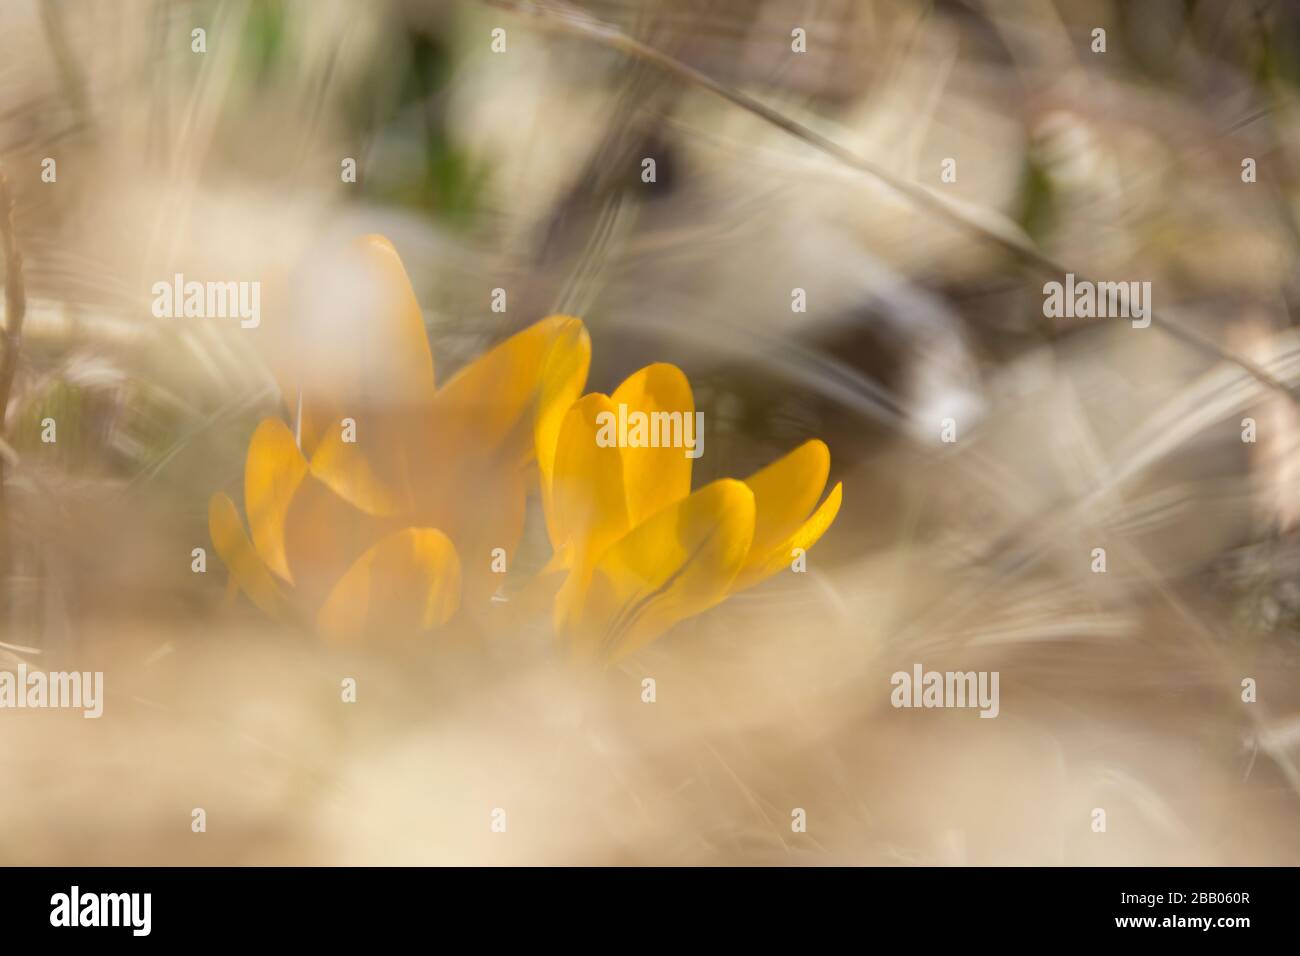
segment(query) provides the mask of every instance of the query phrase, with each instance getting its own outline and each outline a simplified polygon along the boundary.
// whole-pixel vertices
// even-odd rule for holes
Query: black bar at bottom
[[[518,933],[542,946],[567,939],[669,939],[669,933],[689,933],[694,943],[711,938],[734,944],[749,937],[772,943],[777,938],[842,931],[864,942],[885,930],[919,933],[924,942],[1094,937],[1188,940],[1194,937],[1228,944],[1254,932],[1285,933],[1294,928],[1294,869],[667,869],[404,869],[26,868],[0,870],[0,921],[7,941],[103,940],[221,943],[285,939],[294,943],[396,940],[431,931],[449,945],[466,931],[487,942]]]

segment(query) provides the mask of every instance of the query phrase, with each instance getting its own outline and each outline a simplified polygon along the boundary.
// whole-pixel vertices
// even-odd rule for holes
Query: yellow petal
[[[684,447],[624,447],[624,469],[629,517],[634,524],[688,495],[691,483],[691,459],[686,457]],[[687,427],[694,436],[694,400],[688,380],[677,366],[657,362],[640,370],[623,382],[612,395],[613,406],[626,405],[629,412],[644,412],[649,418],[650,428],[658,433],[658,424],[653,417],[656,413],[677,413],[676,440],[684,441]]]
[[[823,441],[813,439],[749,477],[745,482],[754,493],[756,508],[755,532],[752,553],[762,557],[787,538],[801,525],[818,502],[826,483],[830,464],[829,450]]]
[[[307,472],[308,465],[295,443],[293,435],[284,423],[275,419],[265,419],[259,425],[250,441],[246,457],[244,499],[253,543],[265,564],[284,580],[292,582],[292,575],[285,556],[284,537],[284,523],[289,506]]]
[[[341,418],[356,417],[368,409],[426,408],[434,393],[433,361],[420,307],[398,254],[386,237],[369,234],[354,241],[344,251],[318,267],[302,308],[306,313],[301,324],[286,326],[281,349],[283,356],[277,373],[291,420],[297,422],[301,394],[301,444],[309,458],[320,443],[338,429]]]
[[[286,512],[284,536],[286,560],[295,584],[295,603],[314,612],[340,577],[366,549],[401,526],[394,519],[378,518],[358,509],[309,473],[303,479]]]
[[[320,437],[310,463],[311,473],[343,499],[359,509],[373,515],[392,515],[411,505],[410,486],[419,477],[409,469],[409,449],[422,440],[427,419],[395,410],[369,409],[354,412],[349,427],[355,440],[346,441],[343,421]]]
[[[508,568],[513,560],[525,521],[529,472],[521,468],[482,468],[473,476],[466,474],[458,491],[447,496],[438,512],[439,525],[452,540],[460,557],[463,575],[461,605],[478,613],[501,586],[504,576],[493,568],[496,548],[504,551]]]
[[[558,333],[548,355],[543,373],[534,426],[534,440],[538,465],[542,504],[552,542],[557,537],[551,525],[553,510],[551,495],[555,456],[561,427],[569,409],[580,396],[586,380],[590,363],[591,350],[589,334],[580,321],[575,320]]]
[[[552,494],[553,523],[556,536],[552,543],[561,557],[559,566],[575,566],[593,560],[630,528],[627,514],[622,451],[617,446],[601,447],[596,441],[601,415],[615,416],[614,406],[608,396],[593,392],[574,403],[564,418],[556,448]]]
[[[419,523],[443,529],[454,540],[466,569],[466,602],[471,605],[494,591],[501,581],[498,574],[485,578],[480,572],[489,567],[491,550],[500,546],[511,555],[522,531],[527,486],[523,483],[525,466],[531,468],[537,428],[548,429],[551,419],[577,396],[585,380],[590,358],[590,339],[580,320],[555,315],[506,340],[455,376],[437,395],[430,427],[431,442],[415,449],[427,456],[411,469],[420,479],[412,488]]]
[[[677,622],[705,610],[722,600],[744,561],[752,540],[754,517],[753,494],[744,483],[726,478],[711,484],[655,514],[608,548],[597,562],[585,593],[574,601],[579,605],[567,632],[578,651],[612,663],[658,637]]]
[[[460,564],[454,547],[441,531],[425,528],[407,528],[388,536],[363,553],[334,586],[316,618],[319,632],[331,642],[347,644],[367,639],[381,641],[429,632],[446,623],[457,610],[460,588]]]
[[[745,567],[731,588],[733,594],[754,585],[776,573],[791,566],[795,548],[807,550],[821,537],[834,521],[842,503],[842,483],[837,483],[820,507],[800,526],[785,539],[762,553],[752,551]]]
[[[287,616],[284,595],[268,567],[259,556],[245,531],[234,502],[225,493],[218,493],[211,498],[209,506],[209,529],[214,548],[231,573],[232,578],[249,597],[253,604],[265,613],[280,620]]]
[[[585,381],[590,354],[590,340],[580,320],[565,316],[550,316],[510,337],[459,371],[436,395],[434,420],[440,455],[481,454],[488,448],[506,465],[522,464],[531,460],[535,447],[535,433],[539,420],[551,424],[554,404],[564,405],[564,396],[576,397]]]

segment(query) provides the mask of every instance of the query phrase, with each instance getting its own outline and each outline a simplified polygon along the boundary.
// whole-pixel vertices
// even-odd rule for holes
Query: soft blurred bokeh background
[[[53,711],[0,713],[0,861],[7,863],[531,863],[1292,864],[1300,862],[1300,567],[1297,399],[1227,360],[1245,356],[1288,386],[1300,385],[1296,268],[1300,228],[1300,10],[1286,2],[966,0],[624,0],[540,6],[540,17],[477,2],[117,2],[7,0],[0,8],[0,163],[8,179],[29,302],[3,428],[5,523],[0,628],[2,664],[107,672],[104,719]],[[846,506],[802,575],[785,574],[682,626],[616,670],[579,674],[525,624],[440,641],[412,655],[333,652],[227,601],[220,561],[192,574],[191,548],[208,547],[206,505],[214,490],[238,491],[248,435],[280,402],[265,360],[275,326],[334,246],[361,232],[385,232],[401,252],[425,314],[441,377],[491,343],[552,311],[583,316],[595,344],[590,387],[606,390],[648,361],[674,361],[690,374],[708,431],[696,481],[747,474],[813,435],[827,440]],[[994,237],[1007,236],[1082,275],[1153,282],[1157,323],[1042,319],[1042,281]],[[659,51],[958,206],[964,225],[659,64],[592,37],[586,17]],[[173,274],[262,281],[263,327],[152,317],[150,284]],[[1002,715],[891,709],[889,675],[918,661],[930,669],[999,669]],[[42,418],[57,418],[57,444],[39,442]],[[345,676],[359,680],[358,703],[339,702]],[[507,809],[508,832],[489,832],[491,808]],[[1108,573],[1090,573],[1094,547],[1107,548]],[[938,441],[944,417],[957,420],[957,443]],[[657,703],[640,702],[644,676],[657,679]],[[192,808],[207,810],[208,832],[191,833]],[[1107,809],[1108,832],[1091,832],[1092,808]],[[1258,702],[1241,702],[1242,678],[1258,681]],[[790,831],[794,807],[807,810],[808,833]],[[1258,442],[1240,440],[1245,416],[1258,420]],[[642,158],[656,158],[657,182],[641,182]],[[489,309],[496,287],[508,290],[508,312]],[[790,311],[794,287],[807,290],[807,312]],[[792,29],[806,30],[807,53],[791,52]],[[939,181],[946,157],[957,160],[957,182]],[[1258,182],[1242,182],[1243,158],[1257,161]]]

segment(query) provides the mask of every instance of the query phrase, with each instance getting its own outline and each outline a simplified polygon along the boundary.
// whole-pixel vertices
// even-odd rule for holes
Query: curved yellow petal
[[[376,516],[393,515],[411,503],[410,482],[419,476],[410,474],[408,444],[413,445],[421,440],[424,421],[410,421],[401,412],[378,410],[359,412],[326,432],[319,440],[310,463],[311,473],[343,499],[363,511]],[[404,427],[400,424],[404,419],[409,423]]]
[[[426,407],[434,395],[434,364],[420,307],[400,258],[390,241],[381,235],[365,235],[316,268],[303,304],[303,322],[288,326],[281,346],[288,368],[276,370],[291,421],[300,422],[301,445],[309,459],[344,417],[355,417],[368,409],[405,409]]]
[[[733,594],[754,585],[791,565],[796,548],[807,550],[820,538],[835,520],[842,502],[842,483],[837,483],[825,500],[809,518],[784,540],[762,552],[752,550],[743,570],[737,577],[731,588]]]
[[[754,493],[756,506],[755,532],[752,553],[761,557],[785,540],[804,522],[820,498],[829,474],[830,453],[823,441],[812,439],[746,479],[746,483]]]
[[[563,405],[564,396],[577,397],[585,380],[590,358],[590,339],[580,320],[566,316],[549,316],[512,336],[460,370],[436,393],[433,425],[438,435],[439,455],[480,455],[488,448],[503,465],[523,464],[532,459],[536,444],[535,432],[542,420],[547,428],[553,423],[554,405]]]
[[[365,550],[400,527],[395,519],[375,517],[360,510],[338,495],[309,472],[303,479],[286,512],[284,530],[285,556],[295,584],[295,601],[302,607],[315,611],[341,576]]]
[[[265,564],[282,579],[291,582],[293,578],[286,559],[284,541],[284,523],[289,506],[308,470],[308,464],[297,447],[293,435],[284,423],[276,419],[265,419],[259,424],[252,437],[247,450],[244,483],[244,501],[253,544]]]
[[[712,483],[655,514],[608,548],[596,564],[565,632],[578,652],[613,663],[655,639],[679,621],[703,611],[722,600],[744,562],[752,540],[754,517],[753,493],[740,481],[725,479]]]
[[[548,355],[542,374],[541,388],[534,424],[534,438],[543,510],[552,542],[556,541],[556,531],[551,525],[553,513],[551,494],[556,451],[560,430],[569,409],[579,397],[585,384],[590,364],[591,347],[589,334],[580,321],[575,320],[558,333]]]
[[[602,416],[615,416],[613,404],[608,396],[593,392],[574,403],[564,418],[556,446],[552,492],[552,503],[555,550],[561,555],[559,566],[580,565],[597,557],[609,545],[626,533],[630,525],[627,513],[622,451],[616,446],[601,447],[597,440]]]
[[[359,237],[353,245],[362,281],[368,281],[368,313],[361,316],[366,333],[360,341],[369,352],[361,356],[365,384],[374,388],[387,405],[414,405],[429,402],[435,386],[434,364],[422,312],[399,254],[387,238],[377,233]]]
[[[337,582],[317,615],[317,628],[331,643],[352,644],[367,638],[381,641],[430,632],[448,621],[458,608],[461,576],[458,556],[451,542],[440,530],[425,528],[407,528],[388,536],[364,552]]]
[[[212,496],[209,505],[209,530],[214,548],[231,573],[232,578],[258,608],[274,618],[281,619],[287,616],[287,607],[284,595],[268,567],[259,556],[245,531],[234,502],[223,492]]]
[[[642,369],[627,378],[611,395],[614,406],[626,405],[628,413],[639,412],[646,414],[646,429],[640,440],[641,444],[656,443],[662,447],[624,447],[623,453],[629,517],[634,524],[690,494],[692,460],[682,445],[688,433],[695,437],[694,402],[690,385],[684,374],[675,365],[656,363]],[[635,423],[629,420],[628,439],[636,442]]]

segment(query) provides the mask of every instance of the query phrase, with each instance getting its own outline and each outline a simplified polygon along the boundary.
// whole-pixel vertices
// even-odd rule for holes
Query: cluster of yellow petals
[[[312,353],[313,343],[304,342],[295,362],[278,371],[283,395],[298,434],[280,419],[268,418],[257,427],[247,450],[244,480],[245,529],[233,500],[221,493],[210,500],[209,525],[213,543],[241,590],[262,610],[277,618],[298,622],[337,642],[428,632],[447,622],[460,607],[482,605],[498,587],[501,577],[491,571],[496,548],[512,558],[523,529],[536,423],[570,404],[582,390],[590,359],[590,340],[580,320],[552,316],[510,337],[436,388],[433,359],[419,306],[395,248],[382,236],[365,236],[349,249],[347,283],[367,289],[365,313],[319,346],[330,354]]]
[[[691,493],[691,461],[680,448],[603,447],[596,441],[597,415],[621,404],[638,411],[695,412],[690,384],[676,367],[657,363],[633,374],[610,396],[582,393],[590,363],[590,339],[580,319],[552,315],[497,345],[438,388],[421,311],[399,257],[385,237],[367,235],[349,249],[347,283],[364,288],[364,317],[332,332],[318,355],[309,342],[277,373],[293,429],[277,417],[261,421],[248,446],[244,479],[245,525],[231,497],[215,494],[208,509],[211,538],[239,590],[268,615],[307,626],[336,643],[427,633],[486,603],[501,583],[494,556],[512,557],[522,535],[528,491],[538,482],[554,555],[551,568],[566,573],[553,609],[556,632],[578,654],[612,662],[634,651],[681,621],[789,566],[794,549],[807,548],[827,530],[840,507],[840,485],[818,505],[827,480],[830,456],[822,441],[811,441],[743,481],[721,479]]]
[[[691,492],[693,460],[679,447],[630,447],[597,442],[600,425],[616,418],[622,405],[626,414],[680,413],[684,421],[696,411],[689,382],[677,367],[660,362],[630,375],[610,396],[594,393],[583,396],[559,419],[537,428],[542,499],[555,556],[553,565],[568,572],[555,600],[555,631],[580,655],[612,663],[635,651],[680,622],[790,566],[797,549],[807,549],[829,528],[841,505],[842,488],[838,483],[819,506],[831,463],[826,445],[818,439],[808,442],[742,481],[724,478]]]

